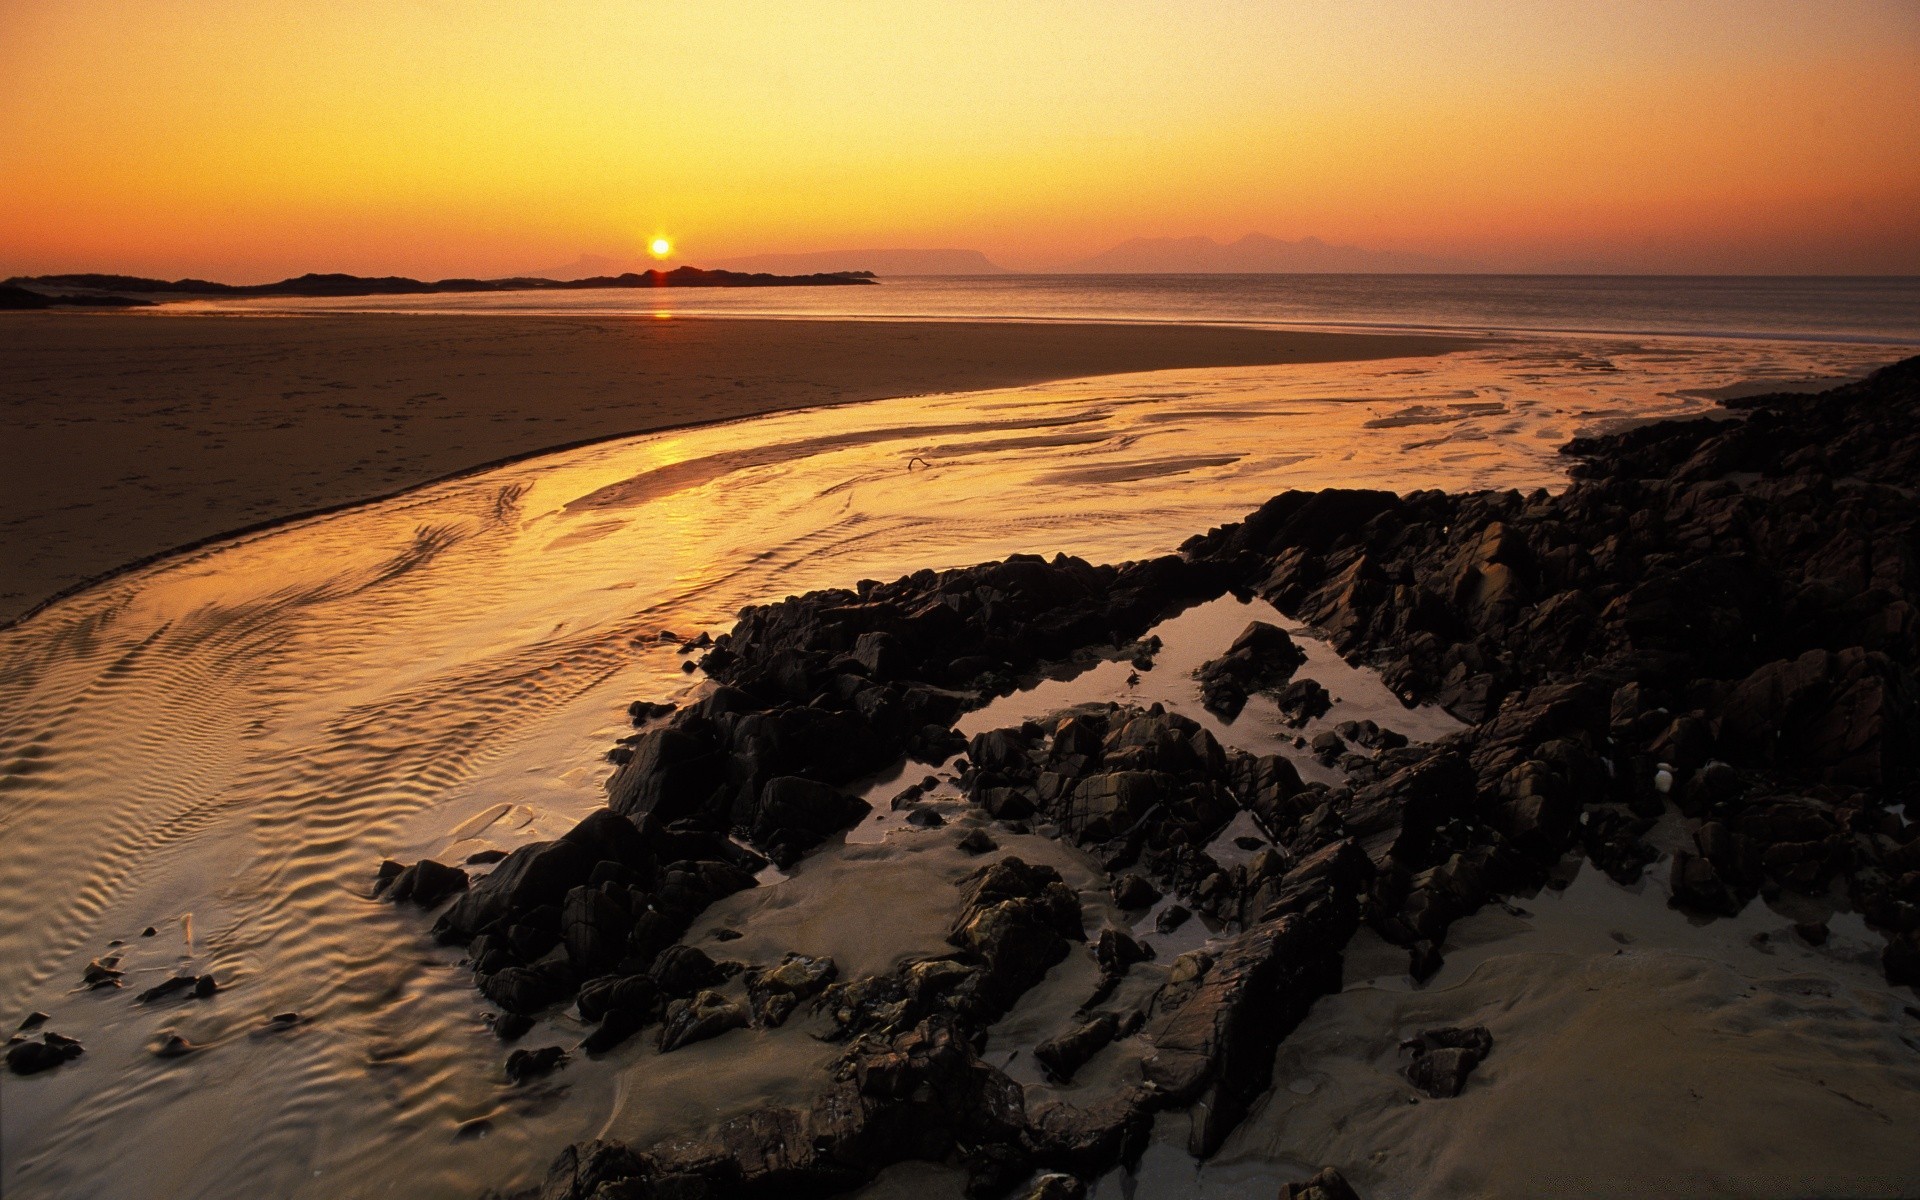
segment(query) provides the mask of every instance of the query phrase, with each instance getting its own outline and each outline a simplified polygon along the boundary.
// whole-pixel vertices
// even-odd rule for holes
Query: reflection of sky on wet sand
[[[593,1134],[636,1094],[620,1053],[555,1077],[566,1097],[506,1090],[459,957],[424,938],[425,921],[361,898],[379,858],[450,857],[554,834],[594,802],[626,700],[670,697],[688,682],[656,631],[723,630],[743,603],[1028,550],[1111,561],[1161,552],[1289,487],[1550,487],[1562,477],[1557,445],[1605,422],[1708,407],[1678,392],[1748,377],[1850,373],[1894,356],[1868,347],[1586,340],[1506,341],[1444,358],[1121,377],[789,414],[572,450],[187,555],[93,588],[0,635],[0,754],[8,855],[0,858],[0,1012],[44,1009],[89,1047],[82,1062],[31,1082],[33,1102],[5,1106],[8,1194],[342,1195],[402,1175],[424,1196],[532,1179],[557,1144]],[[83,967],[116,937],[141,987],[184,965],[214,972],[228,988],[211,1002],[145,1008],[124,992],[68,994]],[[211,1048],[172,1063],[150,1058],[142,1047],[169,1028]],[[460,841],[454,828],[498,804],[524,806],[531,819],[496,822]],[[253,1036],[262,1017],[291,1009],[313,1018],[290,1035]],[[772,1082],[741,1077],[730,1094],[745,1104]],[[479,1118],[487,1136],[454,1141],[454,1130]]]

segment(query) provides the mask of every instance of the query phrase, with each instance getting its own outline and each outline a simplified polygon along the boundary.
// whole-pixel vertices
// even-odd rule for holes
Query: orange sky
[[[1266,233],[1460,257],[1490,268],[1541,269],[1578,259],[1636,270],[1920,273],[1920,2],[1773,2],[1255,3],[853,3],[405,0],[0,0],[0,274],[96,269],[254,281],[312,269],[421,275],[502,274],[561,265],[585,253],[633,257],[656,232],[673,235],[686,262],[760,252],[874,246],[967,246],[1014,268],[1045,269],[1135,237]]]

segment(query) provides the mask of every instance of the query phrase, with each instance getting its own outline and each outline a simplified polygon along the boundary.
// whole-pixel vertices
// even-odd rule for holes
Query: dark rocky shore
[[[1883,967],[1893,983],[1920,984],[1920,830],[1890,809],[1913,799],[1919,722],[1920,358],[1826,394],[1739,400],[1725,418],[1665,423],[1569,444],[1575,480],[1563,493],[1289,492],[1166,557],[1117,567],[1025,557],[752,607],[699,661],[715,687],[677,713],[641,704],[608,803],[560,840],[520,848],[471,886],[463,870],[426,863],[382,873],[387,894],[432,907],[455,895],[434,929],[466,950],[504,1038],[565,1003],[600,1025],[579,1050],[593,1054],[647,1030],[667,1049],[810,1008],[846,1047],[812,1103],[754,1112],[650,1146],[584,1142],[561,1152],[538,1196],[548,1199],[823,1195],[852,1188],[904,1158],[948,1162],[968,1172],[971,1195],[1079,1196],[1093,1178],[1139,1155],[1156,1113],[1187,1110],[1194,1155],[1211,1155],[1269,1085],[1275,1049],[1317,1000],[1339,987],[1343,949],[1363,924],[1404,949],[1416,980],[1439,968],[1450,924],[1485,905],[1540,888],[1569,853],[1629,881],[1658,856],[1643,838],[1658,820],[1683,820],[1694,842],[1674,862],[1671,904],[1709,916],[1786,893],[1841,896],[1886,938]],[[679,942],[695,917],[767,863],[790,864],[866,812],[848,789],[904,757],[939,765],[954,757],[968,798],[1012,830],[1031,822],[1079,845],[1112,876],[1123,909],[1165,893],[1223,923],[1224,937],[1180,959],[1143,1004],[1119,985],[1150,952],[1122,927],[1087,928],[1076,892],[976,831],[962,848],[981,855],[944,954],[857,979],[803,955],[746,973],[746,1004],[718,990],[742,969]],[[1371,756],[1315,746],[1346,770],[1345,785],[1306,784],[1288,760],[1227,749],[1193,721],[1158,708],[1094,707],[962,740],[953,721],[1053,664],[1152,656],[1147,630],[1181,608],[1231,592],[1255,594],[1323,631],[1348,659],[1376,667],[1407,702],[1439,701],[1470,726],[1441,742],[1407,745],[1381,730],[1350,730]],[[1064,1081],[1120,1039],[1141,1039],[1138,1077],[1084,1105],[1023,1086],[978,1056],[987,1028],[1083,941],[1103,972],[1078,1015],[1035,1051],[1051,1078]],[[1201,673],[1210,706],[1236,710],[1249,691],[1292,690],[1298,652],[1282,630],[1257,626]],[[1430,1097],[1456,1096],[1492,1045],[1484,1029],[1434,1029],[1414,1040],[1408,1079]],[[1244,809],[1268,839],[1249,860],[1222,866],[1206,847]],[[1287,1194],[1352,1195],[1332,1169]],[[557,1067],[558,1052],[515,1052],[523,1074]]]

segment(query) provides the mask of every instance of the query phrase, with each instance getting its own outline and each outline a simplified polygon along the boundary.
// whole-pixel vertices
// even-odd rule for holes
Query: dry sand
[[[1428,355],[1461,346],[1459,339],[1156,325],[658,319],[623,317],[349,315],[281,318],[136,314],[9,314],[0,323],[0,401],[7,427],[0,449],[0,623],[17,618],[51,596],[140,560],[233,531],[385,495],[463,471],[563,445],[793,408],[1135,371]]]

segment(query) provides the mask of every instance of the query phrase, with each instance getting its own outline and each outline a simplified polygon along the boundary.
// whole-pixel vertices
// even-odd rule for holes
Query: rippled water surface
[[[458,953],[431,944],[423,917],[367,898],[379,859],[444,859],[557,834],[596,802],[628,700],[673,698],[691,685],[658,631],[725,630],[738,607],[824,586],[1035,550],[1113,561],[1160,552],[1290,486],[1556,487],[1560,442],[1611,421],[1707,407],[1692,391],[1749,379],[1851,374],[1898,356],[1883,346],[1590,339],[1502,341],[1443,358],[1132,376],[788,414],[564,452],[164,561],[72,597],[0,635],[0,1020],[41,1008],[88,1049],[75,1065],[6,1086],[3,1181],[7,1196],[469,1195],[486,1185],[531,1182],[566,1140],[688,1121],[811,1086],[829,1052],[804,1038],[745,1033],[663,1057],[634,1043],[600,1061],[574,1063],[543,1087],[509,1090]],[[941,916],[876,909],[853,864],[946,877],[956,865],[862,844],[739,901],[766,919],[839,928],[850,957],[911,953]],[[134,992],[183,968],[221,980],[217,997],[137,1005]],[[89,959],[121,953],[128,989],[80,991]],[[170,1031],[203,1047],[180,1059],[148,1053]],[[285,1032],[264,1032],[265,1017],[291,1010],[307,1019]]]

